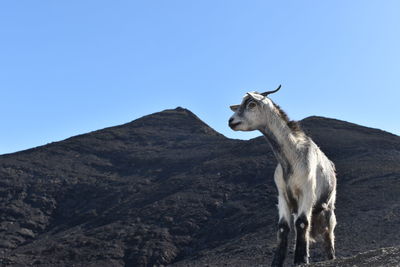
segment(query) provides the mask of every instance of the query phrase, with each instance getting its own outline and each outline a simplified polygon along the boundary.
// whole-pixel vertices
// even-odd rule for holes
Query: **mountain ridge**
[[[109,126],[99,129],[68,137],[64,139],[57,141],[52,142],[34,147],[21,150],[9,153],[1,154],[0,153],[0,157],[17,153],[29,151],[30,150],[39,148],[69,140],[70,139],[77,138],[85,135],[94,133],[110,129],[121,127],[125,127],[140,120],[154,117],[158,114],[167,114],[174,111],[177,111],[190,117],[204,124],[204,126],[210,128],[211,132],[214,132],[218,135],[224,136],[225,138],[235,140],[247,140],[241,139],[231,138],[227,137],[220,133],[216,131],[192,112],[188,109],[179,106],[173,109],[166,109],[162,111],[152,113],[138,118],[126,123],[118,124],[120,125]],[[393,136],[400,137],[394,133],[393,133],[377,128],[370,127],[346,121],[322,116],[313,115],[304,118],[298,121],[301,124],[309,122],[317,122],[321,120],[325,121],[336,122],[347,124],[350,126],[360,127],[374,131],[378,133],[386,133]],[[259,136],[249,139],[250,140],[260,138],[263,136]]]

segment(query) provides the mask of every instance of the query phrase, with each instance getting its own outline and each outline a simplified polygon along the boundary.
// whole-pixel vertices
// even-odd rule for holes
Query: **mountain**
[[[277,192],[272,179],[276,161],[263,136],[248,141],[229,139],[215,131],[187,109],[178,108],[149,115],[126,124],[93,132],[17,153],[0,156],[0,263],[4,266],[229,266],[269,266],[275,245],[277,217]],[[301,121],[302,127],[336,164],[338,177],[336,245],[338,257],[348,257],[364,251],[400,245],[400,237],[397,232],[400,226],[400,137],[386,132],[328,118],[310,117]],[[326,260],[317,243],[311,250],[312,261]],[[289,252],[288,264],[292,262],[293,251]]]

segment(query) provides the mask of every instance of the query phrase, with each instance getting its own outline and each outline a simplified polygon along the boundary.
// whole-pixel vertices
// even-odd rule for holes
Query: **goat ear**
[[[249,92],[246,94],[251,97],[253,99],[257,101],[260,101],[264,99],[264,96],[261,95],[257,93]]]
[[[239,105],[234,105],[230,106],[230,108],[233,112],[237,112],[235,111],[241,106]]]

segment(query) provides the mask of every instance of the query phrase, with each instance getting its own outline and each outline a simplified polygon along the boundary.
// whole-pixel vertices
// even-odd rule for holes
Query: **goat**
[[[325,250],[329,259],[335,259],[334,234],[334,229],[336,225],[336,218],[334,213],[336,196],[336,181],[335,166],[319,148],[310,137],[303,132],[297,122],[290,121],[286,113],[267,96],[278,91],[281,87],[280,85],[276,90],[263,93],[250,92],[245,95],[240,105],[235,105],[230,107],[234,113],[229,120],[229,126],[235,131],[248,131],[259,130],[266,138],[269,143],[278,162],[274,175],[274,179],[278,192],[278,205],[279,215],[277,239],[278,243],[271,266],[282,266],[286,257],[288,244],[288,236],[291,228],[292,214],[296,236],[296,242],[294,260],[295,264],[309,263],[309,240],[319,236],[323,237]]]

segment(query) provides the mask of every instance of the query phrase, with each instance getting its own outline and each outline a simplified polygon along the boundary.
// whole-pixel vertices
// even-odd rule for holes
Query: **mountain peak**
[[[183,133],[184,134],[204,134],[214,136],[224,136],[217,132],[208,125],[187,108],[178,107],[174,109],[168,109],[145,116],[131,122],[129,126],[138,127],[146,127],[150,130],[154,131],[154,134],[158,134],[160,132],[165,132],[169,131],[173,134]],[[122,127],[125,125],[121,125]]]
[[[186,112],[184,111],[189,111],[189,110],[180,106],[179,106],[174,109],[177,111],[181,111]]]

